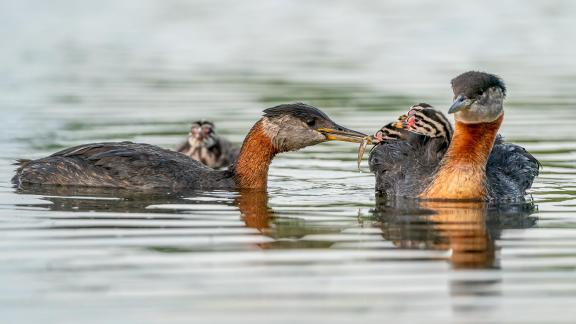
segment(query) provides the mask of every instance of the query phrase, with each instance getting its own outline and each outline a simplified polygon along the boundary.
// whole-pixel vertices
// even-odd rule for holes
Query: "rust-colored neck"
[[[455,130],[452,141],[431,184],[420,196],[420,198],[429,199],[455,199],[478,200],[485,200],[487,195],[486,184],[486,174],[485,170],[487,161],[492,149],[499,128],[503,119],[503,114],[494,121],[487,123],[467,124],[462,122],[456,121]]]
[[[235,167],[235,177],[236,183],[238,188],[266,189],[269,166],[274,157],[278,152],[265,132],[262,119],[252,127],[252,128],[246,137],[243,144],[237,161]]]

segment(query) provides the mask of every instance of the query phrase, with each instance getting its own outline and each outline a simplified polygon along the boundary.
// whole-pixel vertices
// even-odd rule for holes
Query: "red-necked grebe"
[[[45,158],[29,161],[20,161],[20,166],[12,180],[16,184],[67,185],[101,187],[135,188],[210,189],[230,189],[243,188],[266,189],[269,165],[276,154],[296,150],[330,140],[361,142],[365,135],[338,125],[319,109],[302,103],[281,105],[264,110],[264,115],[252,128],[244,140],[238,160],[235,165],[227,170],[214,170],[180,153],[168,150],[152,145],[127,142],[86,144],[63,150]]]
[[[382,141],[370,152],[370,168],[376,175],[376,190],[390,196],[401,196],[428,199],[510,201],[522,200],[539,171],[539,162],[523,148],[517,145],[505,143],[497,133],[503,119],[503,103],[506,93],[506,89],[501,79],[491,74],[473,71],[464,73],[451,81],[455,100],[448,112],[455,115],[455,128],[453,133],[443,114],[429,107],[409,111],[403,122],[406,129],[429,138],[425,140],[399,140],[389,139]]]

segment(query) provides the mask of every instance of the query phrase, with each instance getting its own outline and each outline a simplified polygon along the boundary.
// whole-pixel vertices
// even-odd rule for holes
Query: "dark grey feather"
[[[475,71],[468,71],[451,80],[453,91],[455,96],[462,94],[471,99],[476,98],[489,88],[496,87],[500,88],[505,96],[506,94],[506,87],[502,79],[496,75]]]
[[[223,171],[214,170],[182,154],[151,145],[128,142],[119,143],[98,143],[82,145],[66,149],[47,157],[32,161],[19,167],[12,181],[17,184],[26,183],[32,184],[75,185],[102,187],[133,188],[185,188],[189,189],[220,188],[234,188],[233,172],[227,170]]]
[[[418,197],[423,190],[429,185],[447,148],[437,139],[420,140],[409,141],[387,140],[374,147],[370,154],[369,163],[371,171],[375,173],[376,179],[376,191],[380,192],[389,197],[399,196],[410,197]],[[498,135],[486,166],[488,199],[492,201],[522,201],[539,172],[540,165],[537,159],[523,148],[514,144],[504,143],[502,137]]]

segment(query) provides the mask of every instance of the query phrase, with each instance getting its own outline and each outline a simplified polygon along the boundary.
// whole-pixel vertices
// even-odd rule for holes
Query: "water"
[[[56,0],[39,2],[9,1],[0,2],[0,73],[0,288],[0,308],[4,323],[83,323],[336,322],[573,323],[576,291],[576,137],[574,130],[576,81],[576,3],[569,1],[483,1],[479,2],[371,1],[110,1],[84,2]],[[279,156],[272,164],[268,194],[223,191],[149,195],[127,191],[55,190],[50,192],[16,191],[9,182],[15,158],[38,158],[65,147],[86,142],[132,140],[173,148],[182,141],[191,119],[212,118],[223,135],[238,143],[265,107],[300,100],[319,106],[342,125],[370,133],[421,100],[445,108],[450,102],[449,79],[471,68],[501,74],[510,88],[502,134],[531,151],[545,165],[531,192],[534,203],[514,206],[403,204],[392,206],[375,198],[373,175],[356,171],[356,146],[343,143],[328,143]]]

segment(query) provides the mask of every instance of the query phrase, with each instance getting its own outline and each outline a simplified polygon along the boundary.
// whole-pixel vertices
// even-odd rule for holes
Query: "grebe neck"
[[[266,134],[264,128],[262,120],[259,120],[252,128],[246,137],[244,141],[237,161],[234,167],[236,184],[240,188],[263,189],[267,188],[267,182],[269,166],[274,157],[278,152],[271,140]]]
[[[486,184],[486,165],[493,146],[499,128],[503,120],[503,113],[497,119],[491,122],[470,124],[456,121],[454,135],[450,145],[431,184],[425,189],[419,198],[428,199],[454,199],[477,200],[485,200],[487,195]]]

